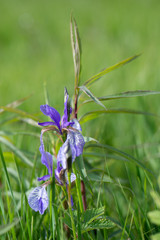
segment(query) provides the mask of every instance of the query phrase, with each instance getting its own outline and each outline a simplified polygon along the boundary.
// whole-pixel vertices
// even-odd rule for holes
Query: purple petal
[[[81,133],[77,131],[71,130],[69,130],[67,137],[68,141],[69,140],[72,151],[72,152],[76,152],[74,153],[76,154],[72,155],[72,158],[74,161],[75,157],[77,157],[83,153],[83,149],[85,142],[83,137]]]
[[[79,131],[82,131],[81,127],[77,119],[73,118],[75,119],[72,119],[72,125],[73,123],[72,127]]]
[[[71,183],[75,181],[76,179],[76,175],[73,173],[71,173]],[[67,171],[66,174],[67,184],[69,184],[68,180]]]
[[[39,121],[38,125],[45,126],[54,125],[58,126],[53,122],[51,122],[47,121],[49,122],[44,122],[40,123]]]
[[[41,187],[37,187],[29,194],[28,199],[29,206],[35,211],[39,211],[40,215],[41,213],[42,215],[48,206],[48,198],[47,193],[44,186],[43,187],[39,186]]]
[[[70,140],[67,139],[60,149],[57,156],[57,165],[58,171],[61,166],[63,169],[67,169],[67,161],[70,156],[68,155],[72,155],[72,162],[76,157],[76,148],[70,144]]]
[[[63,184],[59,177],[59,172],[56,168],[55,171],[55,177],[59,184],[62,185],[63,185]]]
[[[68,168],[67,167],[67,161],[65,152],[66,146],[67,148],[68,141],[66,141],[62,146],[59,151],[57,157],[57,168],[60,173],[60,168],[62,167],[64,169]]]
[[[40,181],[44,181],[48,180],[51,176],[52,175],[45,175],[42,177],[38,177],[37,180]]]
[[[71,197],[71,202],[72,210],[74,210],[73,207],[74,204],[72,194]]]
[[[52,155],[48,152],[42,151],[41,154],[41,160],[42,164],[44,164],[48,169],[48,173],[52,176],[53,162]],[[41,150],[41,147],[40,148]]]
[[[76,175],[73,173],[71,173],[71,183],[75,181],[76,179]]]
[[[39,150],[41,154],[41,160],[42,164],[44,164],[48,169],[48,173],[52,176],[53,163],[53,159],[51,154],[49,152],[45,152],[44,148],[43,137],[43,131],[41,131],[40,142],[41,144]]]
[[[44,115],[48,116],[52,119],[55,124],[59,129],[61,131],[60,125],[60,121],[61,119],[60,115],[58,111],[52,107],[50,107],[50,106],[46,104],[47,105],[42,105],[41,104],[40,109]]]
[[[63,115],[61,120],[62,128],[65,128],[72,125],[72,123],[67,120],[69,120],[69,116],[67,115],[70,115],[72,112],[72,108],[69,106],[67,105],[70,105],[68,99],[69,101],[69,96],[67,90],[68,89],[65,89],[64,98],[64,115]],[[69,111],[68,109],[69,107]]]
[[[64,115],[62,116],[61,125],[62,123],[62,128],[66,128],[68,125],[69,124],[68,119],[69,118],[68,113],[68,106],[67,108],[69,96],[66,92],[65,98],[64,107]]]

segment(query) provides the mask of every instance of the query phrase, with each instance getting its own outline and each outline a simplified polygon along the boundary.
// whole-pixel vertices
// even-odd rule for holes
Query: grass
[[[131,2],[124,0],[120,2],[106,1],[93,2],[89,1],[68,1],[56,2],[48,1],[46,5],[41,0],[37,3],[30,1],[26,2],[6,0],[1,2],[0,17],[4,20],[0,22],[0,48],[1,52],[0,67],[1,106],[4,106],[14,101],[28,96],[33,93],[31,97],[18,107],[22,112],[6,112],[1,112],[0,124],[1,158],[0,167],[2,171],[0,178],[0,234],[2,239],[65,239],[64,223],[71,227],[70,215],[68,210],[63,208],[64,196],[59,186],[52,187],[50,191],[50,199],[55,199],[54,204],[50,201],[50,206],[45,214],[41,216],[30,209],[27,199],[28,191],[37,185],[36,177],[44,175],[45,170],[40,161],[39,146],[40,128],[28,123],[23,120],[22,116],[33,118],[32,122],[37,119],[46,119],[39,113],[39,106],[45,103],[44,84],[45,81],[49,104],[63,113],[63,87],[67,87],[71,96],[74,91],[74,76],[69,31],[70,14],[73,12],[79,27],[82,45],[82,67],[81,84],[103,69],[136,54],[143,53],[139,58],[123,67],[106,75],[90,88],[91,92],[98,97],[134,90],[152,90],[156,91],[160,90],[159,79],[160,75],[159,66],[159,11],[160,6],[158,1],[137,1]],[[77,211],[73,217],[77,225],[78,238],[91,239],[149,239],[152,234],[160,232],[160,228],[149,220],[148,212],[158,209],[150,193],[155,192],[159,193],[159,186],[157,182],[160,168],[159,161],[159,96],[151,96],[117,99],[104,102],[106,108],[125,108],[154,113],[158,116],[108,113],[99,118],[83,123],[82,127],[84,135],[97,139],[104,148],[95,148],[90,142],[86,144],[83,156],[89,182],[86,183],[86,189],[87,207],[89,212],[85,215],[82,209],[78,184],[80,184],[78,177],[75,187],[71,189]],[[88,103],[79,108],[79,117],[89,111],[103,109],[94,103]],[[99,216],[107,216],[99,229],[98,224],[92,218]],[[48,149],[50,138],[54,144],[56,139],[48,135],[46,141]],[[87,225],[87,215],[95,226]],[[98,229],[90,232],[85,230],[89,226]],[[79,161],[80,171],[84,168]],[[114,223],[114,227],[109,224]]]

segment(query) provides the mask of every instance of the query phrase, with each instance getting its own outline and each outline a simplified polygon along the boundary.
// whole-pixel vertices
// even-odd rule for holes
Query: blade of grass
[[[30,95],[26,97],[12,102],[12,103],[7,104],[6,107],[11,108],[15,108],[19,106],[33,95]],[[0,109],[0,114],[4,113],[5,110],[4,109]]]
[[[40,121],[36,116],[29,114],[28,113],[23,111],[19,109],[12,108],[10,107],[0,106],[0,110],[3,110],[7,112],[15,113],[22,117],[31,119],[36,121]]]
[[[101,106],[106,110],[107,110],[105,106],[100,102],[98,98],[94,96],[92,92],[84,86],[79,86],[78,88],[82,91],[88,96],[96,103]]]
[[[139,90],[135,91],[131,91],[120,93],[113,95],[112,95],[101,97],[96,98],[100,101],[115,100],[115,99],[128,98],[136,97],[145,96],[152,95],[156,95],[160,94],[160,91],[156,91],[144,90]],[[86,99],[83,103],[83,104],[93,102],[93,100],[91,99],[87,100]]]
[[[104,115],[104,114],[117,113],[115,114],[119,113],[134,114],[146,115],[150,116],[159,117],[158,115],[152,113],[136,110],[127,109],[123,108],[118,108],[120,109],[111,109],[101,110],[91,111],[86,113],[82,116],[79,118],[79,122],[82,124],[88,121]]]
[[[106,68],[94,76],[87,80],[84,84],[86,86],[88,86],[92,84],[97,80],[99,79],[106,74],[126,64],[134,60],[141,55],[139,54],[140,55],[136,55],[128,58],[110,67]]]
[[[22,161],[31,167],[33,167],[33,164],[23,153],[10,142],[5,138],[0,136],[0,142],[7,146],[12,152],[13,150],[13,153],[19,157]]]
[[[10,231],[13,227],[19,223],[19,219],[16,219],[12,221],[13,222],[8,224],[2,225],[0,227],[0,236]]]
[[[122,151],[109,145],[105,144],[101,144],[97,143],[98,144],[90,144],[84,147],[87,148],[92,147],[94,148],[95,147],[109,150],[116,153],[121,156],[125,157],[126,159],[130,160],[140,167],[154,175],[150,169],[149,169],[137,159],[129,154]]]
[[[12,198],[14,205],[15,209],[17,213],[18,218],[20,222],[20,224],[22,231],[24,239],[26,240],[26,237],[24,229],[19,213],[17,209],[17,205],[13,194],[12,188],[10,182],[9,176],[7,170],[5,162],[2,151],[1,146],[0,149],[0,155],[2,163],[2,164],[4,171],[5,175],[9,190],[11,193]]]

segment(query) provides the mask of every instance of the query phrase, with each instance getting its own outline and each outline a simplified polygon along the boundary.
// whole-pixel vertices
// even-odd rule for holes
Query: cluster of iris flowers
[[[43,140],[43,133],[49,130],[53,130],[64,139],[63,144],[60,149],[57,156],[57,167],[54,172],[56,181],[59,185],[63,186],[68,184],[67,174],[66,170],[71,167],[72,162],[79,156],[82,154],[85,142],[83,137],[81,133],[82,129],[76,117],[70,120],[70,114],[72,113],[72,109],[70,106],[69,96],[67,91],[65,88],[64,101],[64,114],[61,119],[61,117],[58,111],[52,107],[48,105],[41,105],[40,108],[43,114],[50,117],[52,121],[44,122],[38,124],[45,127],[48,126],[53,126],[51,127],[42,129],[40,139],[40,146],[39,150],[41,154],[41,162],[46,166],[48,170],[48,174],[42,177],[38,177],[38,181],[45,181],[42,185],[37,187],[29,194],[28,198],[28,202],[31,208],[35,211],[39,211],[40,214],[43,214],[47,207],[49,202],[46,190],[46,188],[50,181],[46,181],[52,177],[53,171],[53,157],[51,153],[45,151]],[[71,182],[75,181],[76,177],[74,173],[71,173]]]

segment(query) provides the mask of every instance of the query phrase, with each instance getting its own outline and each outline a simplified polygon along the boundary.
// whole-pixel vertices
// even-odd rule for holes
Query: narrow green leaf
[[[80,213],[80,208],[78,203],[77,206],[78,204],[77,209],[77,222],[78,236],[78,240],[81,240],[82,239],[81,232],[81,226]]]
[[[0,156],[2,163],[2,164],[4,171],[5,175],[9,190],[11,194],[15,209],[16,209],[17,215],[20,222],[20,224],[22,231],[24,239],[26,239],[26,237],[23,225],[18,211],[16,201],[13,194],[12,188],[10,182],[9,176],[7,170],[5,162],[3,155],[3,153],[1,149],[1,146],[0,148]]]
[[[95,148],[101,148],[114,152],[123,157],[131,161],[140,167],[141,167],[149,172],[153,174],[151,170],[149,169],[143,164],[138,160],[129,154],[122,151],[109,145],[104,144],[100,144],[99,143],[95,144],[90,144],[85,146],[85,148],[90,148],[88,147]]]
[[[123,161],[125,161],[129,162],[129,160],[121,156],[119,156],[111,154],[107,154],[99,152],[86,152],[86,151],[82,154],[86,157],[93,157],[91,158],[96,157],[100,158],[99,157],[103,158],[112,159]]]
[[[122,61],[110,67],[106,68],[94,76],[87,80],[84,84],[86,86],[88,86],[92,84],[101,77],[110,72],[130,62],[140,56],[141,55],[137,55],[133,56]]]
[[[113,183],[113,180],[108,176],[104,175],[102,179],[102,176],[99,175],[95,173],[90,172],[92,173],[88,173],[88,178],[92,181],[100,182]]]
[[[130,91],[117,94],[113,95],[110,95],[102,97],[98,97],[98,100],[101,101],[111,100],[123,98],[127,98],[138,97],[142,96],[155,95],[160,94],[160,91],[154,91],[144,90],[146,91],[140,90],[136,90],[138,91]],[[82,103],[86,103],[93,102],[93,100],[91,99],[87,100],[86,100]]]
[[[75,88],[77,88],[79,84],[81,68],[81,46],[79,34],[77,25],[75,20],[71,15],[70,29],[71,37],[71,41],[73,57],[74,64],[75,76]]]
[[[15,220],[11,223],[4,225],[0,226],[0,235],[2,235],[6,233],[11,230],[11,228],[18,224],[20,220],[18,219],[13,219]]]
[[[0,110],[5,110],[3,111],[15,113],[22,117],[29,118],[36,121],[40,121],[39,120],[36,116],[29,114],[28,113],[18,109],[10,107],[2,106],[0,106]]]
[[[23,153],[10,142],[6,139],[5,138],[0,136],[0,142],[4,144],[12,151],[13,151],[13,153],[19,157],[23,162],[32,167],[33,167],[33,164]]]
[[[80,156],[76,158],[75,164],[76,168],[84,182],[87,187],[89,188],[90,192],[92,192],[92,190],[88,179],[86,169],[84,164],[83,157],[81,154]]]
[[[151,116],[160,117],[157,115],[152,113],[140,111],[138,110],[134,110],[122,108],[118,108],[120,109],[111,109],[101,110],[91,111],[86,113],[82,116],[80,117],[79,121],[81,124],[86,122],[88,121],[104,115],[104,114],[115,113],[122,113],[133,114],[137,114]]]
[[[75,165],[75,161],[72,165],[73,172],[76,176],[76,181],[75,179],[76,185],[77,194],[79,202],[78,208],[79,206],[80,209],[82,214],[83,210],[84,211],[82,199],[81,190],[81,182],[80,177],[77,171]]]
[[[20,105],[29,98],[32,97],[30,96],[32,95],[28,96],[24,98],[20,99],[6,105],[6,107],[11,108],[15,108],[19,106]],[[0,109],[0,114],[2,114],[5,110],[1,108]]]
[[[84,86],[79,86],[80,91],[81,90],[87,95],[96,103],[101,106],[106,110],[107,110],[105,106],[98,100],[98,98],[93,95],[90,90],[89,90]]]
[[[7,220],[6,215],[6,214],[3,202],[1,191],[0,192],[0,207],[3,218],[3,222],[6,223],[6,218]]]

